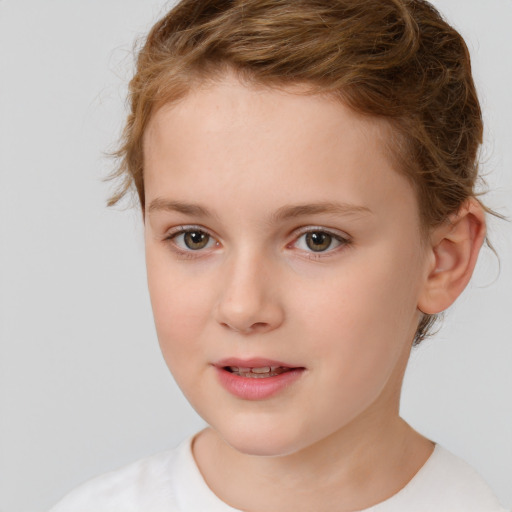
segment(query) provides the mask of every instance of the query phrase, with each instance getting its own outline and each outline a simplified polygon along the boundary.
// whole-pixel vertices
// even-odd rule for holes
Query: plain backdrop
[[[141,221],[137,210],[106,209],[105,202],[111,188],[101,180],[113,166],[104,153],[113,148],[123,123],[126,86],[133,68],[132,45],[173,4],[159,0],[0,0],[0,512],[42,512],[76,485],[93,476],[174,445],[203,426],[171,379],[159,352],[146,288]],[[471,463],[487,480],[506,506],[512,507],[512,338],[510,324],[512,309],[512,224],[490,221],[490,236],[500,256],[501,264],[489,250],[483,251],[473,282],[448,314],[441,332],[414,352],[404,386],[402,414],[414,427]],[[474,71],[485,114],[486,134],[482,163],[491,191],[487,196],[488,205],[512,216],[512,149],[510,127],[512,116],[511,0],[438,0],[434,2],[467,39],[473,57]]]

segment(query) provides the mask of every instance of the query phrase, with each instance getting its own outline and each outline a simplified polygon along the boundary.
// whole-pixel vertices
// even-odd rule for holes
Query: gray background
[[[101,181],[113,164],[102,154],[113,146],[123,122],[125,89],[132,67],[131,46],[171,4],[158,0],[45,0],[0,0],[0,503],[2,512],[43,511],[76,485],[89,477],[174,445],[202,425],[169,376],[158,349],[145,282],[142,230],[138,212],[104,207],[110,187]],[[512,224],[491,221],[490,235],[501,257],[501,274],[495,257],[487,249],[482,255],[473,282],[449,314],[441,333],[414,353],[406,378],[401,413],[419,430],[470,462],[489,482],[506,506],[512,507],[512,337],[510,331],[512,296]],[[512,147],[509,126],[512,119],[512,40],[509,29],[512,18],[512,0],[436,0],[436,4],[466,37],[473,55],[475,75],[484,108],[487,131],[482,163],[492,191],[487,197],[489,205],[512,215]]]

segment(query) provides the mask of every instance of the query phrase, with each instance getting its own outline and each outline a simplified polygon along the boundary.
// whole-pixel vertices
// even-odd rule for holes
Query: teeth
[[[257,368],[242,367],[228,366],[229,370],[233,373],[243,377],[260,378],[275,376],[290,370],[292,368],[287,368],[276,366],[257,367]]]
[[[250,370],[254,373],[259,374],[268,373],[271,371],[271,367],[266,366],[268,367],[253,368]]]

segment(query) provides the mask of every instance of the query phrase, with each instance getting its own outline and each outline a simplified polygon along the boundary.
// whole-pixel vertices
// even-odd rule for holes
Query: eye
[[[182,228],[178,231],[170,234],[165,240],[171,240],[181,251],[197,251],[215,246],[218,242],[206,232],[197,228]]]
[[[294,245],[298,248],[305,251],[318,253],[325,252],[329,252],[340,246],[348,244],[349,240],[339,235],[318,229],[319,230],[311,230],[299,236]]]

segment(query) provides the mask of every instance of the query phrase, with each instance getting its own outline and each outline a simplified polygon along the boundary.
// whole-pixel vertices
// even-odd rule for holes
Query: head
[[[385,120],[390,129],[386,143],[398,171],[410,181],[416,193],[422,228],[425,235],[433,228],[447,221],[469,198],[474,197],[478,174],[477,156],[483,133],[481,112],[471,73],[470,56],[463,39],[427,1],[384,0],[377,10],[371,1],[340,0],[333,2],[304,1],[291,4],[288,0],[248,1],[190,1],[181,2],[154,26],[138,56],[137,71],[130,84],[131,111],[124,130],[123,144],[118,153],[121,163],[114,177],[122,179],[122,185],[108,202],[111,206],[134,187],[143,213],[145,205],[143,138],[151,117],[161,106],[177,103],[193,89],[214,81],[233,70],[243,82],[276,88],[303,85],[302,93],[328,95],[364,115]],[[413,343],[418,343],[425,338],[436,319],[436,315],[424,314],[419,324]]]
[[[321,374],[319,388],[340,388],[342,393],[367,385],[322,434],[326,436],[341,422],[346,424],[374,404],[396,404],[411,343],[423,340],[436,315],[451,304],[468,282],[485,232],[482,207],[475,198],[476,156],[482,137],[481,112],[471,76],[469,54],[461,36],[445,22],[431,5],[421,0],[384,0],[380,2],[341,0],[331,2],[275,0],[206,1],[184,0],[153,27],[138,57],[136,74],[130,84],[131,109],[119,154],[124,185],[110,203],[114,204],[132,185],[136,188],[146,226],[148,276],[158,334],[167,362],[194,406],[210,391],[192,383],[189,370],[207,373],[227,355],[254,355],[244,342],[256,338],[264,355],[292,363],[312,375]],[[272,430],[272,406],[265,402],[256,421]],[[345,361],[343,382],[338,382],[340,367],[323,367],[325,360]],[[296,438],[315,440],[314,427],[306,423]],[[320,262],[303,256],[322,249],[325,242],[328,256]],[[207,364],[195,368],[180,364],[191,355]],[[318,360],[308,361],[315,336],[324,341],[317,344]],[[280,453],[299,448],[299,441],[271,450]],[[247,416],[238,423],[233,417],[229,429],[246,428]],[[215,424],[215,412],[198,409],[208,422]],[[290,426],[294,413],[304,405],[300,400],[290,410]],[[303,347],[293,342],[302,336],[308,340]],[[346,339],[336,347],[336,336]],[[312,393],[304,404],[316,400]]]

